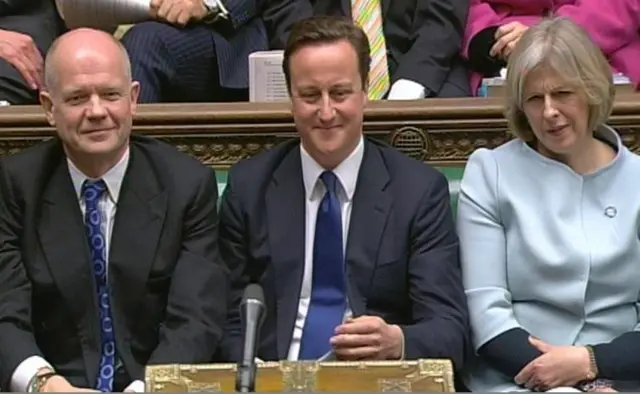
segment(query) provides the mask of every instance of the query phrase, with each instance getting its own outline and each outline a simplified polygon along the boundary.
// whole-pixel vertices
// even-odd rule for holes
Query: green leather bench
[[[450,189],[452,207],[455,215],[457,207],[458,197],[460,185],[460,181],[462,177],[463,171],[463,167],[437,167],[447,178],[449,182],[449,191]],[[216,174],[218,182],[219,195],[221,195],[226,185],[227,177],[227,171],[223,171],[217,170]]]

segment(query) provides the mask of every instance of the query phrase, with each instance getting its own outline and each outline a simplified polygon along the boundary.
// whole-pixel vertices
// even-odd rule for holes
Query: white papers
[[[335,353],[331,350],[319,358],[318,359],[317,361],[322,362],[330,361],[334,361],[336,360]]]
[[[626,76],[620,73],[617,73],[613,75],[613,81],[614,85],[621,85],[632,84],[631,80]]]
[[[89,27],[101,29],[106,29],[123,24],[132,24],[145,21],[150,19],[150,0],[56,0],[56,4],[59,14],[69,28],[85,27]]]
[[[286,87],[286,83],[282,67],[284,51],[265,51],[255,52],[249,55],[249,90],[251,102],[265,102],[288,101],[289,97]]]

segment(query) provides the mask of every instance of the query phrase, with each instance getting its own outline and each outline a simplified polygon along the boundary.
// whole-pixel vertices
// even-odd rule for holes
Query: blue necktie
[[[99,374],[97,381],[96,389],[103,392],[113,392],[113,386],[116,356],[115,347],[115,338],[111,314],[109,291],[107,282],[106,241],[101,225],[103,218],[98,203],[106,190],[105,182],[101,180],[95,182],[87,180],[83,185],[82,194],[85,200],[86,207],[85,220],[85,228],[91,253],[91,259],[98,293],[101,340],[101,354]]]
[[[327,192],[321,202],[317,214],[313,252],[313,267],[311,300],[301,339],[300,360],[313,360],[319,358],[331,350],[330,339],[334,334],[335,328],[343,322],[347,299],[346,292],[346,283],[343,252],[341,208],[337,195],[338,180],[333,172],[325,171],[320,177],[327,188]]]

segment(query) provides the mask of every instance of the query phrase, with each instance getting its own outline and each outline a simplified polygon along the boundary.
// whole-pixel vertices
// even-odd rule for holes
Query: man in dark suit
[[[263,0],[152,0],[152,15],[158,22],[146,22],[135,25],[125,34],[122,40],[131,57],[134,79],[141,82],[140,102],[189,102],[248,101],[248,84],[249,76],[248,57],[250,53],[267,49],[267,34],[260,16]]]
[[[458,242],[453,223],[447,181],[443,175],[426,164],[414,160],[386,145],[363,137],[363,113],[367,98],[367,74],[369,63],[369,44],[363,32],[348,21],[331,17],[316,17],[299,23],[293,30],[284,57],[284,69],[288,88],[292,98],[292,112],[300,139],[284,143],[258,156],[239,163],[231,169],[220,209],[220,246],[223,258],[232,272],[232,299],[222,352],[230,360],[238,360],[241,347],[238,306],[244,286],[253,281],[264,287],[267,313],[259,341],[258,357],[264,360],[336,358],[343,360],[362,360],[434,358],[451,359],[456,367],[461,367],[469,347],[468,315],[458,259]]]
[[[132,82],[126,50],[108,33],[81,28],[67,33],[52,45],[45,66],[46,92],[41,93],[41,101],[50,124],[55,126],[58,137],[3,160],[0,164],[0,370],[0,385],[12,391],[68,391],[89,387],[104,391],[143,391],[144,367],[149,364],[209,362],[216,350],[226,315],[228,275],[219,258],[217,243],[217,184],[214,172],[162,142],[130,134],[139,86]]]
[[[329,15],[353,17],[352,6],[367,1],[367,7],[380,6],[387,52],[387,59],[391,83],[387,99],[418,99],[427,97],[466,97],[471,95],[468,72],[459,55],[464,34],[469,6],[469,0],[375,0],[375,5],[366,0],[267,0],[263,16],[269,35],[272,49],[284,48],[292,26],[296,22],[314,15]]]
[[[43,85],[43,54],[47,51],[52,42],[65,31],[65,27],[58,14],[53,0],[0,0],[0,100],[13,105],[28,104],[36,104],[38,100],[38,91]]]

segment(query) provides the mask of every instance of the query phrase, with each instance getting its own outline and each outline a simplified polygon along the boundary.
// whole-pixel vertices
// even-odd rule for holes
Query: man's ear
[[[134,116],[135,115],[137,111],[137,107],[140,93],[140,83],[136,81],[133,81],[130,87],[130,94],[131,112]]]
[[[50,93],[44,90],[40,90],[39,97],[40,103],[45,113],[48,122],[51,126],[55,126],[55,120],[53,115],[54,105]]]

